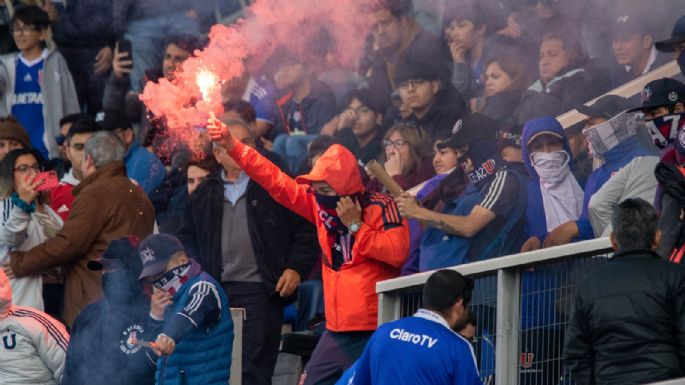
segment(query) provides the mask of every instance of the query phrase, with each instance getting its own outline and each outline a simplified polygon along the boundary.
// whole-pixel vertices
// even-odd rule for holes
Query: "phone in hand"
[[[56,172],[53,170],[49,170],[51,171],[42,172],[37,175],[35,179],[36,182],[41,182],[37,189],[40,192],[52,189],[58,186],[59,182]]]
[[[122,60],[133,60],[132,51],[132,45],[131,41],[127,39],[122,38],[117,41],[118,52],[121,53],[125,52],[129,54],[128,55],[125,59]]]

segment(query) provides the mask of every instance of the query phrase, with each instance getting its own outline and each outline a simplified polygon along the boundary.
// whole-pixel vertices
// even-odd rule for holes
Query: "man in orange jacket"
[[[294,180],[253,149],[234,139],[227,128],[236,125],[245,125],[240,121],[230,121],[225,125],[217,119],[209,119],[208,131],[213,141],[225,149],[243,171],[254,181],[266,189],[275,200],[316,225],[322,252],[326,329],[302,375],[301,384],[332,384],[361,354],[377,323],[378,304],[375,289],[376,282],[396,277],[408,254],[409,238],[407,222],[402,218],[392,198],[384,194],[365,193],[356,158],[350,151],[339,145],[333,145],[318,159],[310,173]]]

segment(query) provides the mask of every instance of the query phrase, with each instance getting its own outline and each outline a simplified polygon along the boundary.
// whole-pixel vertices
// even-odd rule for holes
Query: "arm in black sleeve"
[[[291,230],[292,237],[291,238],[292,245],[291,252],[285,267],[297,271],[302,281],[306,280],[314,265],[321,251],[318,240],[316,230],[313,224],[298,215],[288,211],[289,223],[292,223]]]
[[[566,333],[563,356],[564,364],[570,371],[575,381],[580,384],[590,384],[594,383],[593,377],[594,373],[594,356],[591,343],[591,337],[587,319],[587,315],[583,306],[582,297],[579,292],[576,292],[574,304]]]
[[[172,314],[168,320],[163,326],[162,333],[177,342],[186,334],[202,325],[212,324],[218,322],[221,312],[221,302],[218,291],[215,285],[211,282],[202,280],[194,283],[190,289],[188,298],[184,306],[179,312]]]
[[[184,213],[182,226],[176,235],[182,243],[187,254],[195,258],[199,258],[199,251],[193,211],[193,201],[192,196],[188,197],[188,198]]]

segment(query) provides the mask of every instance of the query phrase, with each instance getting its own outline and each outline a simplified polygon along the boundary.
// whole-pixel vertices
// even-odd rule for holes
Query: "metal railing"
[[[612,250],[608,237],[589,241],[496,258],[449,268],[474,279],[475,285],[471,307],[478,321],[475,350],[480,372],[486,384],[509,385],[551,385],[572,383],[569,378],[564,379],[561,357],[565,327],[572,304],[575,285],[585,274],[598,264],[606,262]],[[412,315],[421,305],[422,287],[432,272],[426,272],[376,283],[379,300],[379,324]]]

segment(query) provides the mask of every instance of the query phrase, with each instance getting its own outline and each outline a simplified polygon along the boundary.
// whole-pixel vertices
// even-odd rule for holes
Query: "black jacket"
[[[426,113],[420,119],[413,115],[408,118],[424,129],[431,139],[431,143],[439,139],[444,139],[450,137],[454,126],[457,121],[468,114],[467,105],[463,98],[452,84],[446,84],[444,89],[440,90],[436,95],[436,100]]]
[[[574,306],[566,333],[564,362],[577,384],[641,384],[685,376],[685,268],[661,259],[654,251],[635,249],[619,251],[605,264],[598,267],[577,286]]]
[[[247,213],[248,217],[247,225],[259,271],[269,296],[274,293],[276,283],[286,267],[297,271],[303,281],[308,277],[320,252],[319,244],[314,226],[302,218],[280,205],[259,185],[250,180],[246,192]],[[189,197],[187,202],[182,230],[178,234],[188,253],[196,259],[211,276],[221,283],[222,265],[221,245],[224,193],[224,184],[220,178],[212,178],[203,182]],[[262,153],[277,165],[281,162],[271,153]]]

